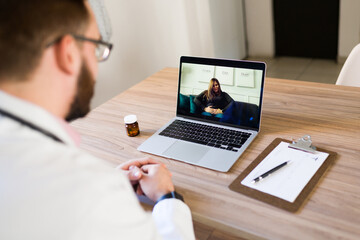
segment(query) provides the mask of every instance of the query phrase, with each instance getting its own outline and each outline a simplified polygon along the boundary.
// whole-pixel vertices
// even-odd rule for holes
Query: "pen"
[[[289,161],[287,161],[279,165],[264,173],[258,177],[254,179],[253,179],[252,183],[255,183],[259,181],[268,176],[274,172],[280,169],[289,163]]]

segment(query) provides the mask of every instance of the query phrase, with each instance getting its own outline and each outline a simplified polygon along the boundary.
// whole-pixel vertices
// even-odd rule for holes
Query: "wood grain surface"
[[[226,174],[180,162],[155,156],[151,157],[165,163],[173,174],[173,178],[177,191],[184,195],[185,200],[191,209],[194,220],[200,223],[243,238],[276,239],[359,239],[360,233],[360,88],[289,80],[266,78],[265,85],[260,134],[234,165]],[[83,137],[81,148],[107,161],[114,166],[127,160],[151,155],[137,151],[136,148],[164,124],[175,117],[178,69],[174,68],[165,68],[93,110],[86,118],[71,123]],[[320,181],[302,208],[296,213],[291,213],[229,190],[229,184],[276,138],[297,139],[309,133],[315,146],[336,152],[338,154],[334,164]],[[126,134],[123,119],[127,114],[137,114],[141,135],[129,138]]]

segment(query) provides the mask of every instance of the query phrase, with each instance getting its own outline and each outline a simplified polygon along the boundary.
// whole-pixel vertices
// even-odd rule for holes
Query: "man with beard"
[[[122,166],[123,172],[117,171],[103,161],[82,151],[77,147],[80,140],[64,119],[68,121],[85,116],[88,112],[97,73],[97,62],[107,60],[113,45],[102,41],[91,9],[85,0],[0,0],[0,191],[0,239],[194,239],[194,235],[190,211],[175,191],[171,178],[171,174],[164,165],[150,159],[125,162]],[[145,212],[140,205],[134,193],[134,189],[157,202],[151,214]]]

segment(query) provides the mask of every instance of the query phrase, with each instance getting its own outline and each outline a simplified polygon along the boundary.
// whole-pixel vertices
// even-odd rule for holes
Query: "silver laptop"
[[[223,172],[227,172],[259,133],[266,65],[262,62],[257,62],[233,60],[204,58],[183,56],[180,60],[179,80],[178,87],[176,117],[165,125],[138,147],[138,150],[152,154]]]

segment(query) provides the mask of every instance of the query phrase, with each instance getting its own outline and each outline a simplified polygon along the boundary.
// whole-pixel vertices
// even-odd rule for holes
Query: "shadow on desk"
[[[157,130],[149,129],[141,129],[140,127],[140,136],[144,136],[149,137],[153,135]]]

